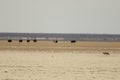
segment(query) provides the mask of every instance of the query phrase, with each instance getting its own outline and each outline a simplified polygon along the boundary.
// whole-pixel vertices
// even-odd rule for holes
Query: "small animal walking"
[[[110,55],[110,53],[108,52],[103,52],[104,55]]]

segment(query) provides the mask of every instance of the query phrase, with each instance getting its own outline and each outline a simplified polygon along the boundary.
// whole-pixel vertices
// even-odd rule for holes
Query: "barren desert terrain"
[[[24,42],[20,43],[16,41],[9,43],[6,41],[0,41],[0,80],[119,80],[120,78],[120,42],[78,42],[74,43],[66,42],[60,42],[56,43],[47,41],[42,41],[34,43],[32,42],[28,42],[30,43]],[[106,53],[108,54],[103,54]]]

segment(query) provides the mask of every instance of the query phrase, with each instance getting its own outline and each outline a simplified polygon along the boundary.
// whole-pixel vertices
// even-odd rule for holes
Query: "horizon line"
[[[0,32],[0,34],[5,33],[10,34],[14,33],[13,34],[17,33],[15,34],[86,34],[93,35],[91,34],[96,35],[120,35],[120,34],[114,33],[60,33],[50,32],[52,33],[48,32]]]

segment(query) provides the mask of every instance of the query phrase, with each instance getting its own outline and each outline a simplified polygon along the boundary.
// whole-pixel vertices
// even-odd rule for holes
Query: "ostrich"
[[[54,43],[58,43],[58,40],[55,40]]]
[[[71,43],[76,43],[76,40],[71,40]]]

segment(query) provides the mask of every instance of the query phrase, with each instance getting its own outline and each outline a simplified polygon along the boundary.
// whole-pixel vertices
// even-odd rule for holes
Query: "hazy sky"
[[[0,32],[34,32],[39,33],[37,32],[48,33],[105,33],[120,34],[120,0],[0,0]]]

